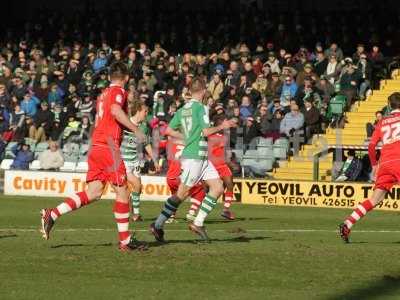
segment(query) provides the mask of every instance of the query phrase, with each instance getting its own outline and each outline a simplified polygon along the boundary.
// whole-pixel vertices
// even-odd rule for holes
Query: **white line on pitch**
[[[316,233],[320,232],[331,233],[336,233],[337,230],[311,229],[243,229],[243,231],[234,232],[235,228],[223,230],[222,229],[212,230],[208,230],[211,232],[216,232],[237,233],[237,234],[249,232],[259,232],[292,233]],[[58,232],[76,232],[85,231],[90,232],[103,231],[105,232],[110,231],[115,231],[115,229],[101,228],[70,228],[66,229],[54,229]],[[0,232],[35,232],[39,230],[39,228],[0,228]],[[361,233],[400,233],[400,230],[356,230],[352,232]],[[187,232],[190,230],[184,229],[166,229],[167,232]],[[132,231],[141,232],[147,232],[147,229],[137,229]]]

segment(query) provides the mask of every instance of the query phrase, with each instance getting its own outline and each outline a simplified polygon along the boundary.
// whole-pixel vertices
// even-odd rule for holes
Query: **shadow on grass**
[[[251,241],[270,239],[272,238],[270,237],[262,236],[252,237],[248,237],[243,235],[235,237],[231,238],[225,238],[221,239],[217,238],[212,238],[210,239],[210,243],[202,241],[202,240],[195,239],[191,240],[169,240],[168,239],[166,243],[160,243],[155,241],[151,242],[149,242],[149,247],[156,247],[171,244],[202,244],[206,245],[216,243],[226,242],[233,243],[248,243]]]
[[[328,300],[357,300],[361,299],[366,300],[380,299],[386,295],[392,295],[400,293],[400,276],[383,275],[381,279],[371,282],[366,288],[354,289],[338,295],[328,298]]]
[[[2,235],[1,234],[0,239],[10,238],[14,238],[18,236],[15,234],[8,234],[6,235]]]
[[[77,243],[73,244],[64,244],[54,245],[50,247],[54,249],[60,248],[77,247],[109,247],[113,245],[112,243],[108,243],[94,244],[88,244]]]

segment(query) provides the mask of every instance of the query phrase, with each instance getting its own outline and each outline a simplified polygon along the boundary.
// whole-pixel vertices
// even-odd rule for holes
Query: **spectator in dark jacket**
[[[339,176],[334,180],[337,181],[356,181],[361,172],[363,167],[362,164],[361,160],[356,157],[355,156],[355,150],[349,150],[347,154],[347,158],[342,167],[339,173]]]
[[[342,74],[340,80],[341,93],[343,93],[347,98],[348,105],[352,104],[357,94],[357,90],[360,82],[361,76],[357,69],[356,71],[356,66],[353,65],[351,59],[347,58],[346,58],[345,62],[346,64],[342,71]]]
[[[305,128],[306,140],[310,139],[311,138],[313,134],[319,133],[321,129],[320,114],[319,110],[314,106],[312,99],[309,98],[305,100],[304,106],[305,104],[303,111]]]
[[[249,117],[245,120],[245,124],[243,127],[243,142],[245,147],[249,147],[250,145],[254,143],[256,137],[260,136],[260,128],[259,124],[255,121],[253,117]]]
[[[24,143],[20,144],[16,144],[12,149],[12,151],[15,156],[14,160],[10,167],[11,169],[22,170],[28,170],[29,168],[29,163],[33,161],[34,157],[33,153],[30,150],[30,146]]]
[[[36,128],[35,139],[38,142],[42,142],[46,140],[46,137],[50,135],[50,134],[54,119],[54,114],[49,110],[48,103],[46,102],[42,102],[41,105],[41,109],[39,110],[35,116],[34,120],[35,128]]]

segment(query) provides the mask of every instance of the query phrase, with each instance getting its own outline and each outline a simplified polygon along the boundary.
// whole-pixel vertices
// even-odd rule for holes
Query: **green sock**
[[[194,221],[194,225],[202,227],[205,219],[210,213],[213,209],[217,203],[217,199],[207,194],[201,205],[198,213],[195,220]]]
[[[140,193],[136,192],[132,192],[130,196],[131,201],[133,210],[133,214],[137,215],[140,214]]]

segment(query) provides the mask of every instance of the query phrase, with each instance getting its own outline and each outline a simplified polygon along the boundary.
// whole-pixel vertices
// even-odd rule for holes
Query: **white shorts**
[[[141,166],[139,161],[135,161],[133,162],[124,162],[127,174],[129,175],[130,174],[134,175],[136,177],[140,178],[141,176]]]
[[[189,187],[191,187],[203,180],[220,179],[219,175],[214,166],[211,162],[206,160],[192,159],[187,159],[183,158],[181,161],[181,168],[182,170],[180,178],[182,183]]]

